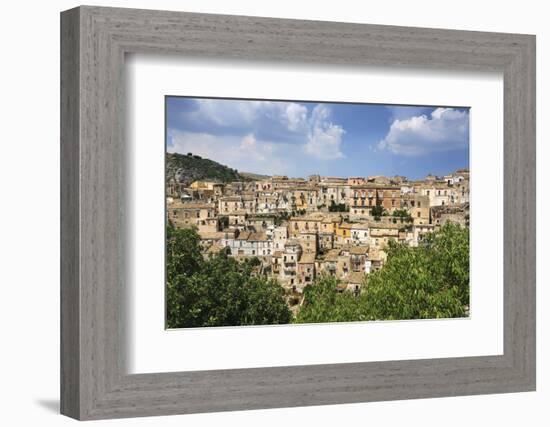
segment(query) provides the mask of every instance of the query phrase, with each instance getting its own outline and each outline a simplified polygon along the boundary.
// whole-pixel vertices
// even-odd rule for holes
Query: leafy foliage
[[[456,224],[446,223],[439,232],[428,235],[421,247],[411,248],[406,245],[390,242],[387,262],[381,270],[371,273],[358,297],[348,292],[339,293],[337,289],[338,281],[331,277],[321,278],[316,284],[306,287],[304,304],[295,321],[300,323],[375,320],[418,319],[462,317],[467,315],[469,303],[469,231]]]
[[[456,224],[446,223],[439,232],[428,234],[417,249],[391,241],[387,250],[388,259],[384,267],[368,276],[359,294],[338,291],[339,280],[330,276],[322,276],[313,284],[305,287],[303,304],[293,321],[297,323],[314,323],[377,320],[463,317],[468,314],[469,298],[469,231]],[[250,258],[241,263],[229,257],[222,251],[208,259],[202,258],[199,248],[199,237],[194,229],[177,229],[167,227],[167,322],[169,328],[274,324],[284,324],[292,321],[292,314],[286,303],[283,288],[274,280],[252,274],[260,264],[259,258]]]
[[[371,215],[377,220],[379,220],[382,215],[384,214],[385,210],[382,205],[377,205],[371,208]]]
[[[284,222],[289,220],[291,216],[287,211],[284,211],[279,213],[275,216],[274,223],[275,226],[279,226],[283,224]]]
[[[336,204],[332,199],[331,204],[328,208],[329,212],[349,212],[349,207],[347,207],[344,203]]]
[[[312,285],[308,285],[304,290],[304,305],[298,313],[295,319],[295,323],[314,323],[337,322],[367,320],[362,312],[361,302],[352,292],[338,292],[339,280],[331,276],[323,276]]]
[[[176,328],[210,326],[233,326],[290,323],[291,313],[285,302],[283,289],[276,281],[253,275],[251,270],[260,263],[257,258],[252,258],[240,263],[229,257],[222,251],[206,260],[200,254],[198,233],[193,229],[178,229],[167,227],[167,328]]]
[[[392,214],[393,217],[400,218],[401,223],[406,222],[413,222],[413,219],[410,213],[410,212],[405,209],[396,209]]]
[[[238,171],[216,162],[212,160],[206,159],[191,153],[184,155],[176,153],[166,153],[166,180],[173,178],[177,170],[181,170],[184,181],[189,184],[197,180],[215,180],[221,182],[248,181],[249,178],[238,173]]]

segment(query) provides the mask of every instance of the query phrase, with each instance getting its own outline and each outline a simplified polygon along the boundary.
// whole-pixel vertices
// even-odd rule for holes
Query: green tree
[[[331,276],[322,276],[316,283],[307,286],[304,290],[304,302],[302,307],[295,318],[295,323],[317,323],[354,321],[365,320],[361,308],[360,301],[350,292],[338,292],[339,280]]]
[[[411,248],[402,244],[390,243],[387,263],[381,270],[369,276],[361,296],[364,300],[369,319],[407,319],[430,318],[462,317],[467,314],[469,303],[469,230],[456,224],[446,223],[439,232],[428,234],[420,248]]]
[[[331,212],[349,212],[349,208],[347,207],[346,207],[345,203],[336,204],[333,199],[332,201],[331,199],[331,203],[328,209],[330,213]]]
[[[377,320],[418,319],[459,317],[466,317],[469,307],[469,231],[456,224],[446,223],[439,232],[428,235],[420,247],[413,248],[390,241],[387,262],[381,270],[371,273],[367,278],[358,297],[348,292],[339,293],[337,289],[338,281],[333,278],[322,278],[316,284],[306,287],[303,306],[296,319],[298,323]]]
[[[400,218],[401,222],[412,222],[413,220],[412,215],[411,217],[410,212],[405,209],[396,209],[392,214],[393,217]]]
[[[374,216],[375,220],[380,220],[380,217],[384,214],[385,210],[382,205],[377,205],[371,208],[371,215]]]
[[[167,227],[167,327],[173,328],[212,326],[230,326],[290,323],[291,313],[285,302],[284,290],[276,281],[253,275],[252,270],[260,264],[259,258],[252,258],[240,263],[222,251],[204,261],[199,248],[200,239],[195,229],[176,229]]]

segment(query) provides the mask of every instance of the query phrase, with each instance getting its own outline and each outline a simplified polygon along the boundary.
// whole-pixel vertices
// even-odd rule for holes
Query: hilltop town
[[[253,177],[236,174],[227,182],[217,179],[203,179],[191,181],[183,169],[167,171],[166,192],[166,213],[169,224],[177,228],[196,228],[201,240],[201,248],[205,257],[220,251],[238,259],[256,257],[259,261],[255,273],[274,278],[288,291],[299,294],[319,276],[325,274],[338,278],[341,291],[359,292],[366,275],[383,267],[387,259],[387,245],[391,239],[414,248],[421,245],[425,234],[436,231],[448,221],[469,227],[469,169],[461,169],[440,177],[429,175],[421,180],[409,180],[404,177],[367,176],[339,177],[313,175],[306,178],[290,178],[286,176]]]

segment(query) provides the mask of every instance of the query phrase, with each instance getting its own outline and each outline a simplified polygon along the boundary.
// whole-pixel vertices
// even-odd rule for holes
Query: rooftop
[[[175,201],[168,207],[171,209],[215,209],[215,204],[207,203],[196,203],[190,202],[184,203]]]
[[[267,236],[265,232],[256,232],[254,233],[250,233],[250,234],[247,240],[250,241],[266,241],[268,240]]]
[[[349,250],[351,254],[356,255],[365,255],[369,252],[369,248],[366,246],[352,246]]]
[[[209,232],[199,231],[198,233],[201,239],[204,240],[218,240],[224,238],[226,233],[222,232]]]
[[[302,254],[299,261],[297,262],[300,264],[313,264],[315,261],[315,254],[311,253],[305,253],[303,254]]]
[[[365,274],[361,272],[352,272],[348,274],[348,276],[342,279],[345,282],[352,284],[362,284],[363,281],[365,277]]]

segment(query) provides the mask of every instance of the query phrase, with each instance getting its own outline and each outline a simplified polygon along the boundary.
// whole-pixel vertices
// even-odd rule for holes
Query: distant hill
[[[189,155],[174,153],[166,153],[166,168],[165,173],[166,181],[174,178],[178,181],[188,185],[197,180],[212,180],[224,183],[238,181],[250,181],[255,179],[252,174],[239,173],[236,169],[233,169],[209,159],[203,158],[196,155]]]
[[[272,177],[269,175],[265,175],[253,173],[245,172],[239,172],[240,175],[251,180],[255,180],[253,181],[259,180],[257,181],[267,179]]]

